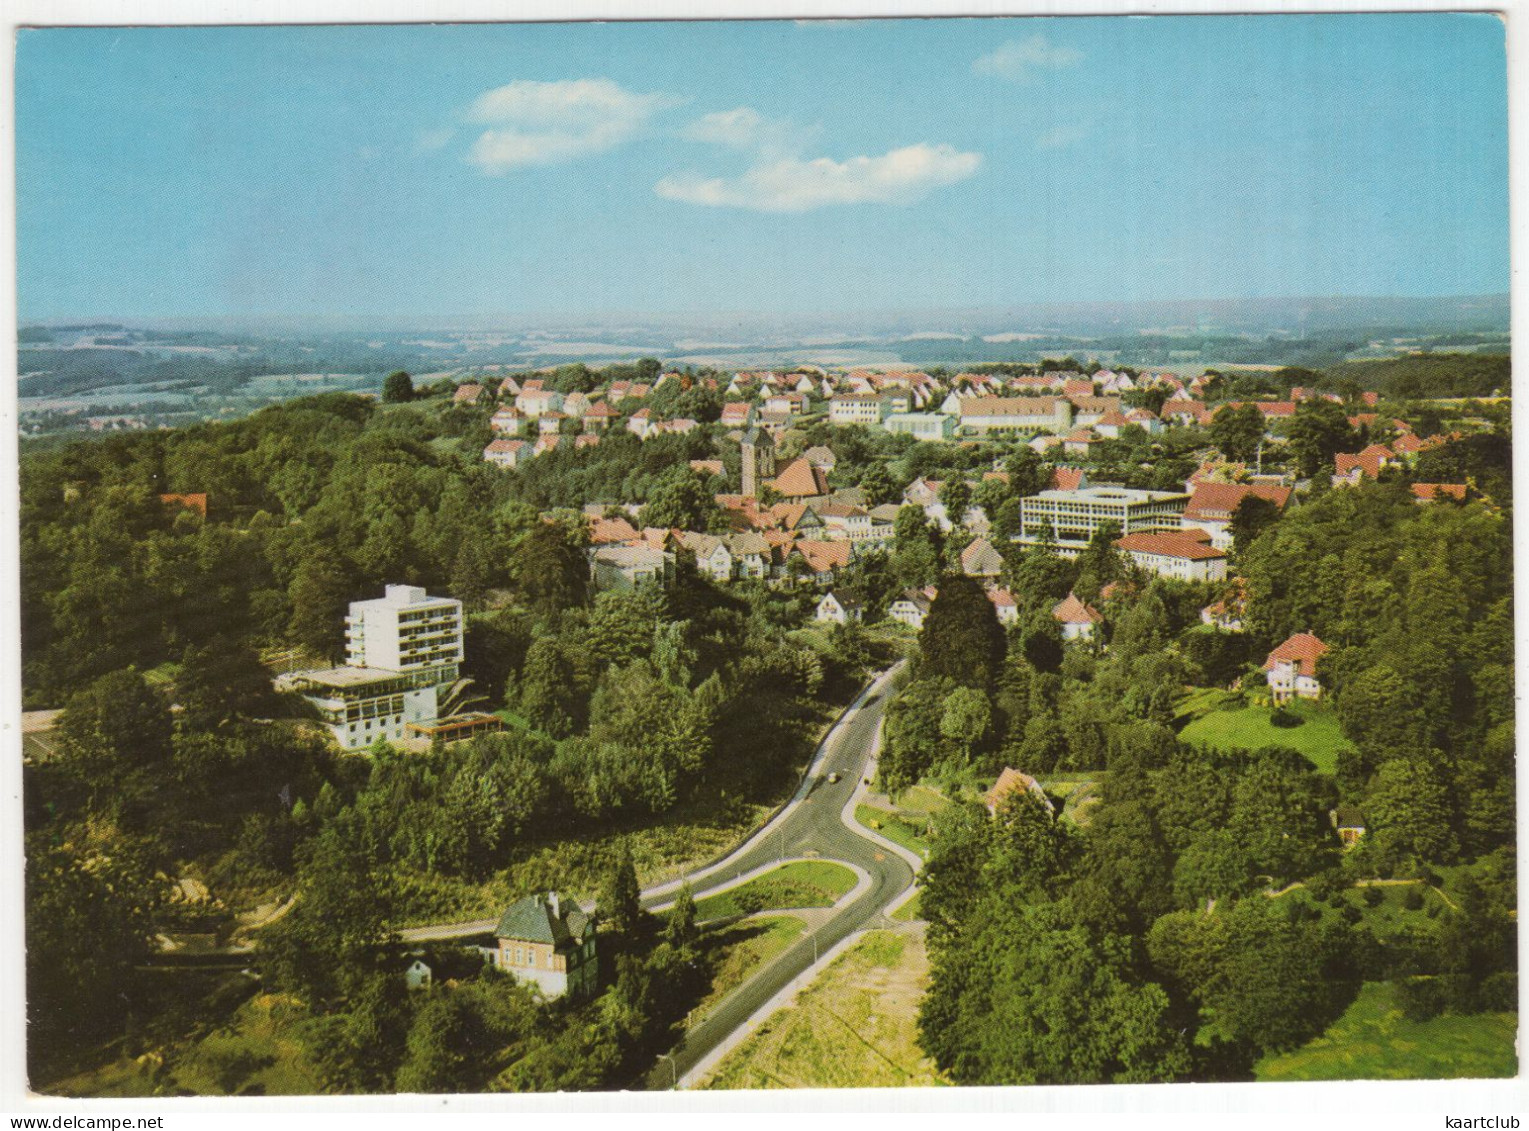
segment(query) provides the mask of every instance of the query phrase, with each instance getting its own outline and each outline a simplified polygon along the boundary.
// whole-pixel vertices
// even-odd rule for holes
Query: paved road
[[[786,858],[813,856],[856,864],[870,875],[870,882],[860,894],[726,997],[675,1049],[660,1058],[644,1082],[649,1090],[669,1089],[777,993],[841,940],[870,923],[914,883],[913,869],[901,856],[854,832],[841,819],[841,813],[854,794],[874,754],[878,728],[898,670],[894,668],[864,691],[822,743],[795,799],[785,810],[726,860],[689,877],[697,897],[743,873]],[[645,894],[644,905],[657,908],[672,900],[678,881]],[[829,774],[840,773],[839,782],[828,782]]]

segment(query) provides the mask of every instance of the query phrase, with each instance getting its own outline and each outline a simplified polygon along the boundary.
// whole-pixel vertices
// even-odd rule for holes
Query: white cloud
[[[961,152],[948,145],[915,144],[877,156],[855,156],[842,163],[825,157],[811,160],[789,157],[762,161],[736,178],[707,178],[691,173],[666,176],[654,188],[659,196],[672,200],[715,207],[731,207],[770,212],[800,212],[831,205],[871,203],[910,204],[934,189],[954,184],[973,175],[981,167],[982,157],[979,153]]]
[[[680,131],[682,137],[688,140],[777,155],[799,152],[804,145],[821,132],[819,127],[801,128],[787,121],[769,118],[745,105],[732,110],[711,113],[691,122]]]
[[[1027,81],[1038,70],[1055,70],[1077,65],[1084,57],[1082,53],[1073,48],[1051,44],[1044,35],[1036,34],[1021,40],[1006,41],[989,54],[980,57],[971,65],[974,73],[1016,81]]]
[[[519,80],[480,95],[467,111],[469,120],[490,126],[475,140],[469,159],[487,173],[497,174],[519,167],[560,163],[611,149],[635,136],[653,114],[679,104],[679,100],[664,94],[635,94],[606,78],[547,82]]]

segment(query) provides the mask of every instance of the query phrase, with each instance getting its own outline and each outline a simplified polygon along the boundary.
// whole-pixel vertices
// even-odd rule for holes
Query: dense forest
[[[1111,580],[1109,651],[1065,646],[1039,615],[1004,634],[975,586],[946,576],[925,626],[915,679],[890,710],[882,767],[888,786],[993,773],[1004,763],[1038,774],[1086,770],[1103,781],[1102,800],[1084,827],[1058,818],[1030,794],[1013,799],[993,820],[977,807],[955,809],[940,826],[922,900],[934,959],[933,981],[920,1018],[925,1048],[958,1082],[990,1084],[1246,1079],[1257,1056],[1306,1042],[1340,1014],[1365,980],[1395,982],[1411,1017],[1516,1006],[1511,521],[1494,501],[1420,508],[1401,482],[1318,494],[1254,537],[1238,557],[1249,600],[1246,633],[1212,633],[1199,628],[1197,612],[1213,590],[1133,575],[1103,543],[1069,564],[1037,551],[1011,567],[1022,608],[1040,609],[1071,588],[1091,600]],[[1325,775],[1292,748],[1212,751],[1179,740],[1175,704],[1189,687],[1257,686],[1262,656],[1297,631],[1314,632],[1333,647],[1318,668],[1351,747]],[[1380,937],[1344,897],[1351,891],[1377,901],[1392,878],[1438,883],[1438,869],[1451,869],[1463,897],[1425,931]],[[1362,810],[1368,830],[1358,846],[1342,853],[1329,816],[1341,804]],[[1310,900],[1269,898],[1296,883]]]
[[[29,1011],[35,1072],[52,1072],[91,1039],[158,1030],[133,970],[159,931],[209,929],[229,910],[168,901],[166,879],[190,865],[236,907],[296,887],[304,898],[262,945],[267,986],[288,989],[319,1019],[359,1007],[397,1013],[392,973],[377,983],[348,981],[358,952],[385,954],[389,923],[458,911],[448,883],[478,884],[544,845],[638,828],[685,804],[713,814],[775,797],[807,755],[826,704],[843,699],[875,657],[850,631],[817,649],[792,640],[809,598],[744,584],[721,590],[688,570],[672,590],[591,594],[585,565],[586,524],[578,511],[553,509],[545,522],[540,484],[456,454],[459,440],[483,429],[486,412],[434,404],[382,407],[348,395],[328,395],[265,410],[245,420],[168,432],[108,437],[30,453],[22,468],[24,679],[29,704],[61,707],[57,757],[26,767]],[[273,696],[267,663],[336,657],[346,604],[400,580],[462,597],[470,611],[464,675],[517,722],[505,733],[406,758],[379,748],[370,759],[338,756],[302,726],[303,704]],[[671,1019],[653,987],[675,981],[673,947],[610,964],[612,1022],[590,1039],[615,1049]],[[623,496],[661,498],[691,440],[614,437],[598,466]],[[536,1086],[596,1086],[631,1068],[624,1054],[544,1063]],[[440,1025],[509,1025],[525,993],[498,986],[462,995],[459,1008],[487,1011],[474,1022],[436,1018]],[[584,853],[578,872],[521,870],[519,882],[546,889],[621,863]],[[158,496],[207,491],[208,517]],[[392,1077],[343,1075],[346,1086],[392,1087]]]

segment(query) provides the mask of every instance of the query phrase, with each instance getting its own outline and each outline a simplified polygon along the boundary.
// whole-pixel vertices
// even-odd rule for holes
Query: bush
[[[1424,905],[1424,897],[1420,888],[1416,887],[1412,887],[1408,891],[1403,900],[1403,907],[1409,911],[1417,911],[1422,909]]]
[[[1509,1012],[1516,1011],[1518,1006],[1517,973],[1513,971],[1501,971],[1490,975],[1483,980],[1476,994],[1476,1009],[1487,1012]]]
[[[1348,880],[1340,868],[1332,867],[1318,872],[1307,878],[1306,885],[1313,898],[1334,904],[1341,900],[1343,891],[1348,887]]]
[[[1305,721],[1303,717],[1283,707],[1278,707],[1271,713],[1270,720],[1271,725],[1281,728],[1290,729],[1303,725]]]
[[[1372,886],[1362,889],[1362,898],[1366,905],[1371,908],[1378,907],[1384,900],[1384,893],[1380,888]]]
[[[1436,978],[1410,978],[1395,985],[1395,1000],[1407,1020],[1417,1022],[1432,1020],[1443,1013],[1446,1005],[1446,989]]]

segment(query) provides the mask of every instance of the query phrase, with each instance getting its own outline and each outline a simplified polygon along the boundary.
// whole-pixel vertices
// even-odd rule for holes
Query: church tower
[[[741,493],[745,496],[758,498],[758,487],[775,476],[775,455],[773,441],[769,435],[756,427],[751,427],[741,438]]]

